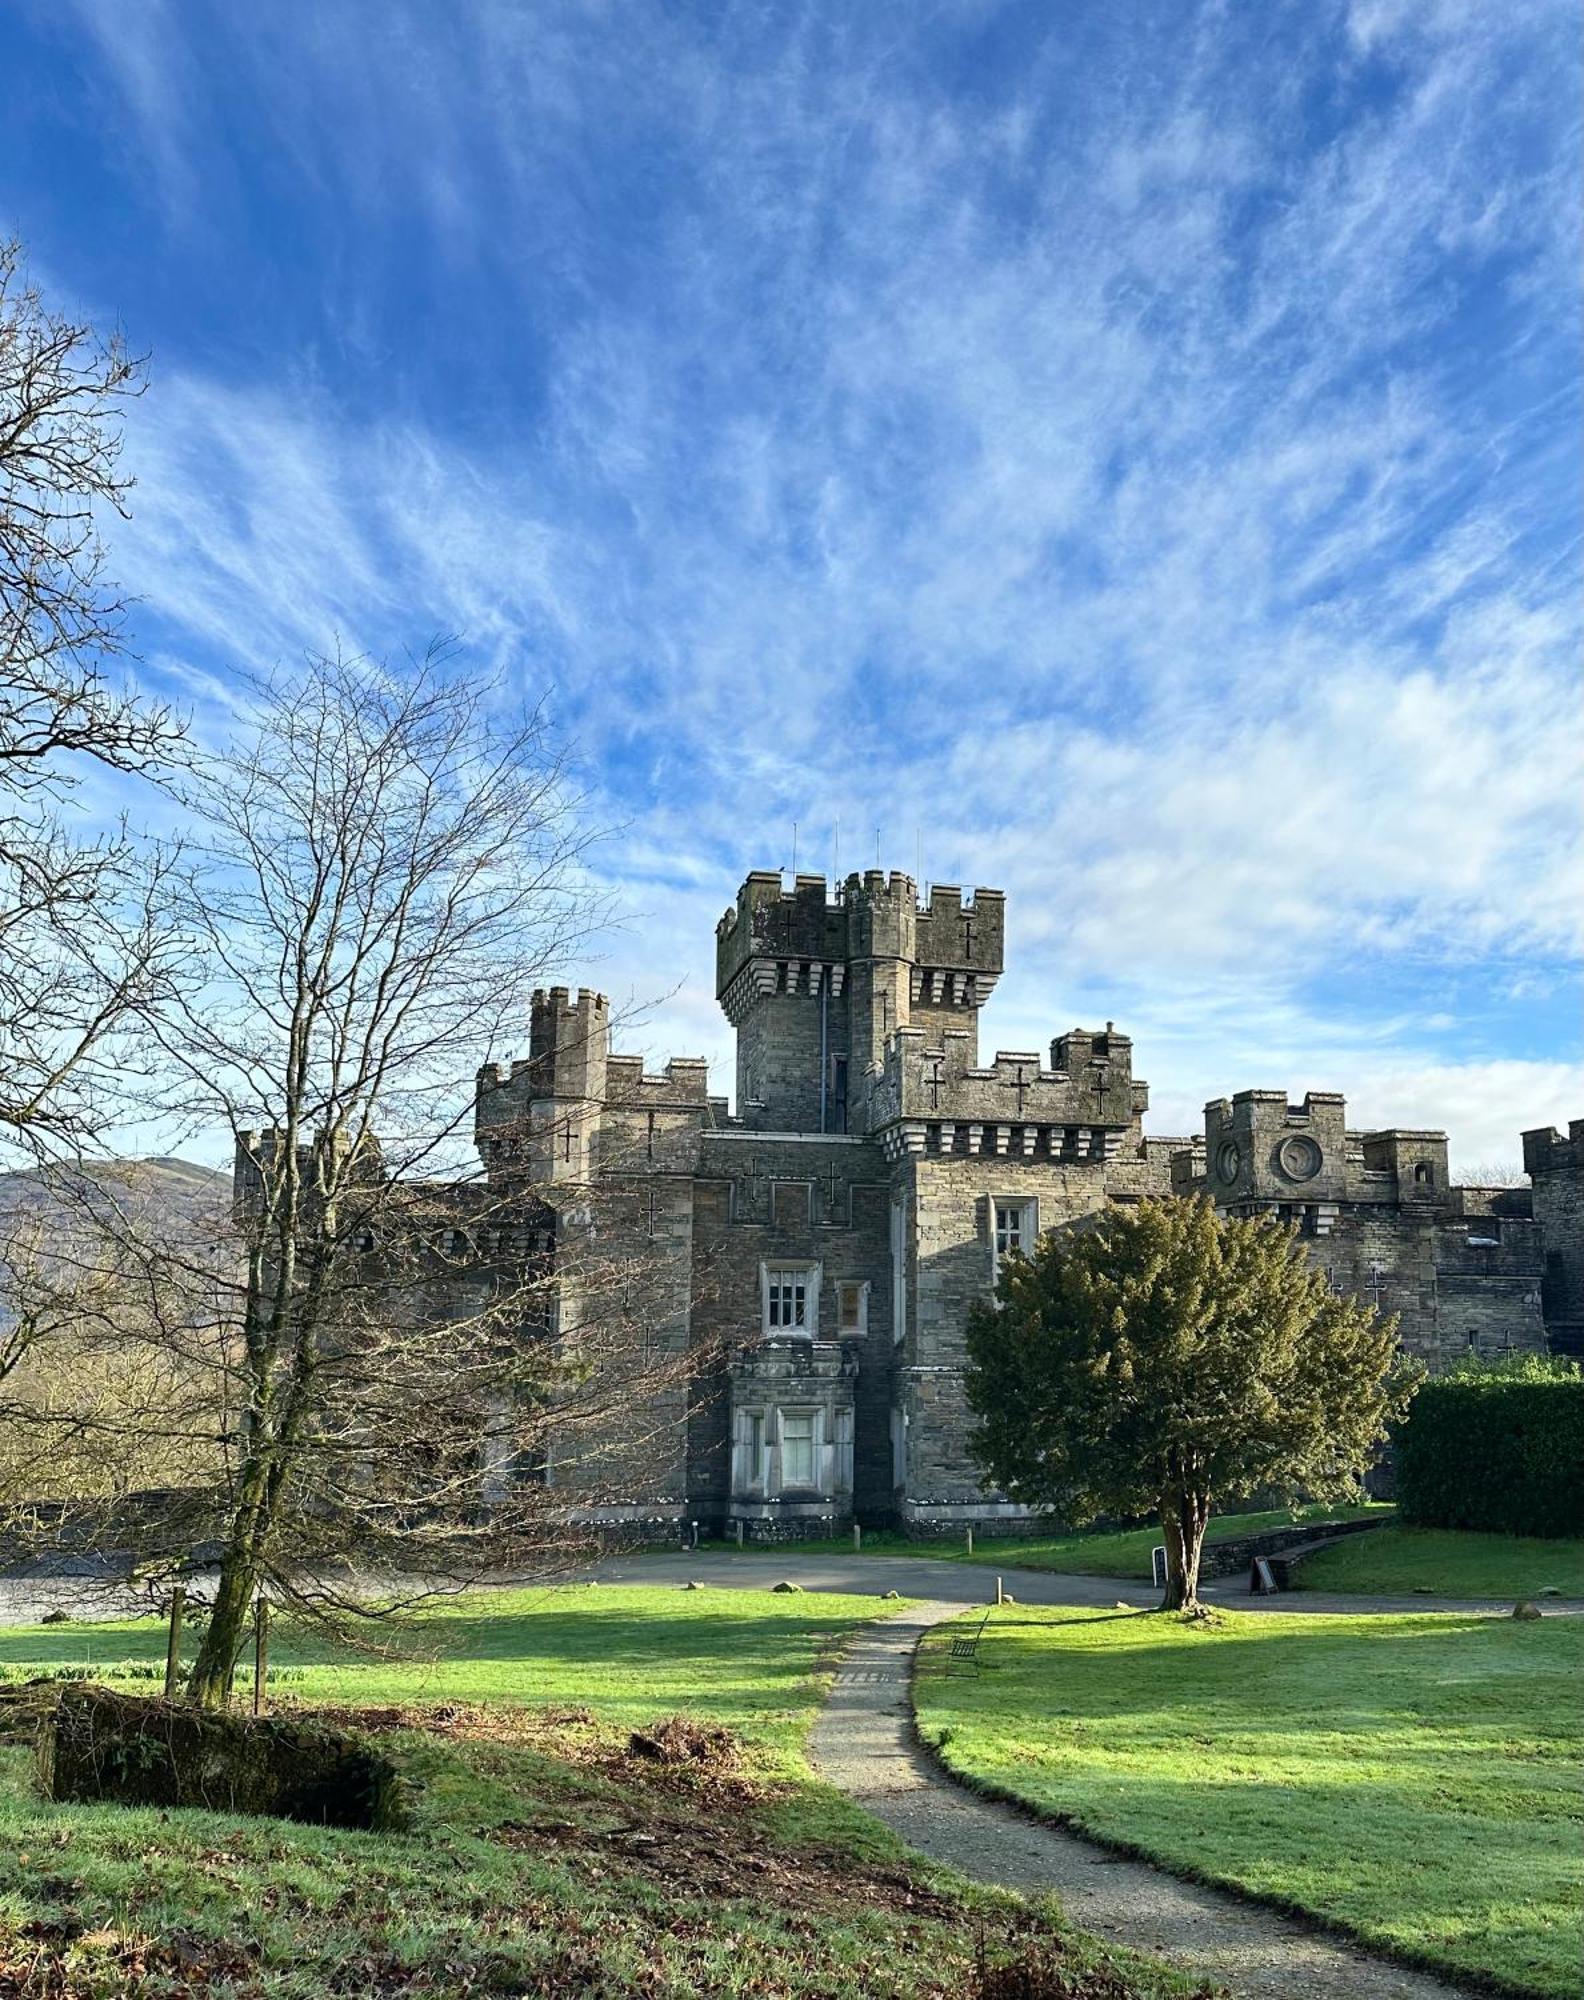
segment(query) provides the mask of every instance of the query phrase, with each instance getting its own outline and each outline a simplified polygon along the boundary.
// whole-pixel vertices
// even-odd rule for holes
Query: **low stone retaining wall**
[[[1274,1557],[1285,1551],[1322,1538],[1328,1540],[1389,1525],[1386,1520],[1358,1519],[1333,1522],[1314,1522],[1300,1526],[1269,1529],[1229,1541],[1205,1542],[1201,1563],[1201,1578],[1206,1579],[1222,1578],[1246,1573],[1257,1556]]]

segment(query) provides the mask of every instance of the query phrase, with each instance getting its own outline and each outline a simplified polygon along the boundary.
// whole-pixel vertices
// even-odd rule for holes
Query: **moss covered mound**
[[[92,1683],[64,1686],[43,1716],[38,1737],[39,1778],[46,1795],[59,1802],[113,1802],[136,1806],[191,1807],[270,1815],[321,1825],[393,1831],[407,1823],[403,1784],[394,1765],[357,1737],[337,1729],[300,1721],[205,1712],[174,1702],[122,1694]]]

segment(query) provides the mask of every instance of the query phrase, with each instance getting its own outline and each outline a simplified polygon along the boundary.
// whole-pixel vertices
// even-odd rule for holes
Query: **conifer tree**
[[[1208,1200],[1173,1199],[1108,1210],[1086,1227],[1046,1234],[1029,1257],[1004,1261],[994,1302],[976,1305],[969,1319],[967,1394],[977,1422],[969,1447],[986,1474],[1013,1497],[1080,1525],[1101,1516],[1158,1514],[1169,1559],[1164,1608],[1194,1609],[1205,1532],[1215,1500],[1272,1487],[1327,1500],[1357,1494],[1362,1473],[1417,1379],[1416,1365],[1396,1359],[1395,1320],[1334,1292],[1289,1228],[1271,1218],[1223,1219]]]

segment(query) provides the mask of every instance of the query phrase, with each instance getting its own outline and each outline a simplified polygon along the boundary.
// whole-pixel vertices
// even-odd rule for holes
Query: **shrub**
[[[1547,1537],[1584,1535],[1584,1377],[1489,1370],[1429,1381],[1418,1390],[1396,1440],[1398,1494],[1401,1519],[1414,1525]]]

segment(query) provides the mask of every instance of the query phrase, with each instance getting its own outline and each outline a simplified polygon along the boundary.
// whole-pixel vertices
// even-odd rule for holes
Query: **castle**
[[[873,870],[829,888],[823,876],[751,872],[717,926],[717,997],[736,1033],[735,1113],[710,1093],[703,1061],[672,1059],[658,1076],[611,1050],[606,998],[558,987],[535,996],[527,1059],[479,1075],[475,1134],[491,1188],[519,1188],[555,1214],[563,1332],[578,1323],[579,1244],[627,1236],[648,1248],[644,1291],[653,1351],[697,1360],[647,1407],[642,1491],[587,1493],[597,1517],[674,1521],[767,1541],[853,1520],[927,1535],[1022,1518],[1022,1510],[982,1487],[966,1453],[965,1322],[970,1302],[990,1293],[999,1260],[1055,1225],[1154,1195],[1208,1193],[1225,1212],[1287,1216],[1336,1285],[1399,1315],[1402,1342],[1433,1369],[1468,1351],[1584,1349],[1584,1124],[1523,1135],[1531,1189],[1450,1186],[1444,1132],[1348,1129],[1341,1095],[1250,1090],[1208,1104],[1202,1138],[1145,1136],[1148,1085],[1134,1077],[1131,1041],[1112,1026],[1061,1033],[1045,1051],[980,1053],[979,1016],[1003,968],[1005,896],[936,885],[922,902],[911,877]],[[576,1495],[582,1468],[552,1459],[548,1477]]]

